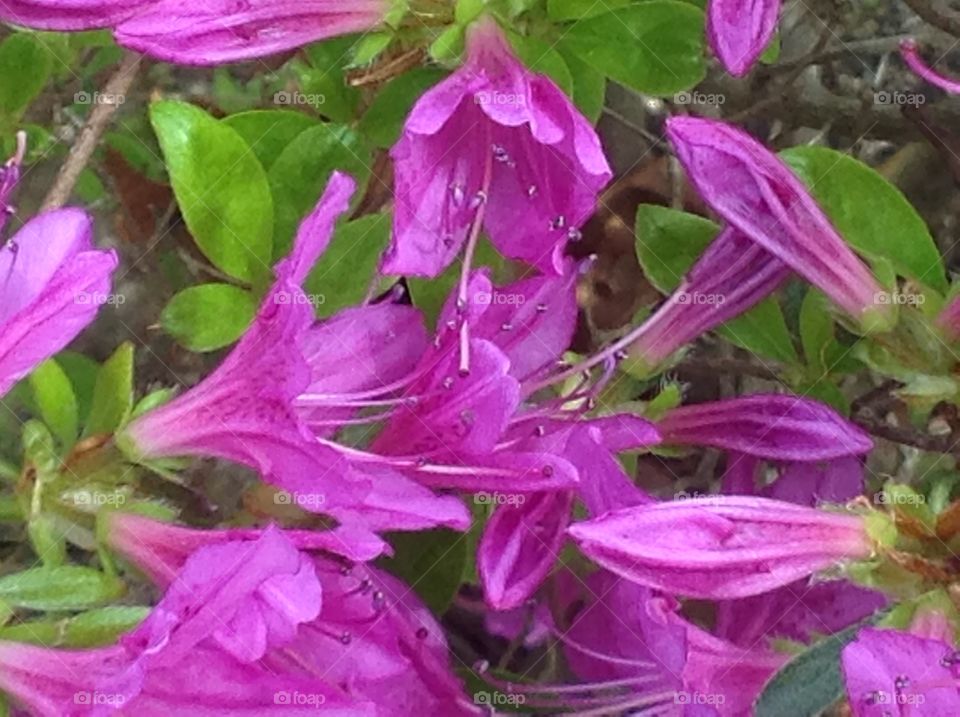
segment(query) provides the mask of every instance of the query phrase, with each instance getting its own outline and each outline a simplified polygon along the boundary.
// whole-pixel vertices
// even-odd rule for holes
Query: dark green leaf
[[[644,93],[661,96],[668,96],[695,86],[705,77],[704,13],[694,6],[673,0],[652,0],[575,22],[559,43],[613,80]]]
[[[221,121],[233,128],[244,140],[257,157],[264,169],[269,170],[273,163],[283,150],[288,145],[301,133],[319,124],[318,120],[303,113],[285,110],[259,110],[239,113],[225,118]]]
[[[430,67],[423,67],[406,72],[388,83],[377,95],[360,121],[359,128],[364,137],[377,147],[387,148],[393,145],[398,139],[407,116],[416,100],[428,89],[445,77],[446,73],[438,69]]]
[[[356,36],[346,36],[331,39],[310,45],[307,49],[307,55],[310,61],[311,67],[304,67],[298,70],[302,93],[287,93],[288,99],[298,100],[297,104],[307,104],[320,114],[334,121],[346,123],[351,122],[355,116],[360,97],[360,91],[348,84],[345,77],[345,70],[352,56],[353,49],[357,42]]]
[[[406,581],[436,615],[441,615],[450,604],[463,578],[466,561],[467,540],[464,534],[444,529],[438,529],[414,533],[397,533],[390,536],[388,540],[395,549],[395,556],[391,559],[383,561],[382,566],[395,575]]]
[[[321,124],[302,133],[280,154],[269,173],[269,181],[275,201],[275,258],[283,257],[289,250],[298,225],[311,211],[320,197],[332,172],[336,169],[346,172],[358,181],[359,189],[353,201],[358,201],[369,173],[370,156],[357,134],[349,128],[334,124]]]
[[[186,223],[198,246],[214,265],[232,276],[255,283],[269,274],[272,260],[273,202],[264,170],[243,138],[231,127],[218,121],[197,107],[182,102],[162,101],[151,105],[150,116],[161,145],[175,194]]]
[[[175,295],[162,312],[160,322],[164,329],[186,348],[198,352],[212,351],[228,345],[237,340],[251,323],[257,307],[257,299],[248,291],[230,284],[212,283],[187,288]]]
[[[768,298],[758,304],[744,314],[729,321],[717,329],[717,333],[738,346],[763,357],[787,363],[796,363],[798,358],[780,306],[774,298]]]
[[[892,262],[897,272],[942,292],[947,290],[946,272],[939,252],[926,224],[900,191],[870,167],[849,156],[828,148],[808,146],[788,149],[780,155],[810,188],[814,196],[846,240],[867,257],[883,257]]]
[[[574,84],[572,75],[562,55],[554,47],[539,39],[510,33],[509,38],[514,50],[520,59],[531,71],[545,75],[551,79],[569,96],[573,95]]]
[[[573,99],[578,109],[594,124],[598,121],[604,106],[606,90],[606,79],[604,75],[572,53],[561,49],[560,53],[565,61],[573,80]]]
[[[829,303],[824,295],[817,290],[811,288],[804,297],[799,316],[799,332],[806,362],[810,368],[819,374],[823,374],[827,370],[826,357],[827,349],[834,343],[834,325]]]

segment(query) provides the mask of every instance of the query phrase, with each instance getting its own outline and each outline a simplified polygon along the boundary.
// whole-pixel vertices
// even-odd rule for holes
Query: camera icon
[[[273,100],[275,104],[283,105],[287,105],[292,104],[292,100],[293,98],[291,93],[284,91],[279,91],[274,94]]]
[[[687,92],[678,92],[674,97],[674,103],[680,105],[687,105],[692,103],[692,97],[691,93]]]
[[[80,705],[90,705],[92,702],[92,698],[91,693],[87,692],[75,692],[74,695],[74,703]]]
[[[289,692],[283,691],[274,693],[274,704],[281,705],[287,705],[291,704],[291,696]]]
[[[293,505],[293,498],[292,494],[286,491],[279,491],[274,494],[273,500],[276,505]]]
[[[85,91],[80,91],[74,94],[74,102],[77,104],[81,104],[86,105],[91,104],[93,98],[91,94]]]
[[[893,102],[893,97],[891,93],[887,91],[880,91],[874,93],[874,103],[877,105],[891,105]]]

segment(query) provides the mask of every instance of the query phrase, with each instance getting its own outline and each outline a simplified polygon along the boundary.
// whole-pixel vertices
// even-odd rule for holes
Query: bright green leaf
[[[35,402],[41,418],[56,436],[63,451],[68,450],[76,440],[79,428],[79,416],[77,400],[69,377],[54,359],[49,359],[38,366],[30,376],[30,384]]]
[[[595,16],[629,5],[632,0],[606,0],[594,3],[583,0],[547,0],[547,11],[549,19],[555,22],[584,19]]]
[[[122,582],[94,569],[80,566],[62,566],[35,568],[4,576],[0,580],[0,603],[17,608],[46,611],[81,610],[98,606],[111,601],[123,594],[125,587]]]
[[[695,86],[706,76],[703,11],[691,5],[673,0],[651,0],[576,22],[562,37],[560,45],[617,82],[644,93],[660,96],[668,96]]]
[[[98,373],[90,412],[84,431],[84,436],[112,433],[122,425],[130,414],[133,404],[133,374],[134,350],[132,344],[128,342],[121,345],[109,359],[103,364]]]
[[[0,124],[11,124],[17,121],[22,113],[43,88],[51,72],[52,56],[34,34],[25,32],[17,32],[6,38],[0,45]]]
[[[669,294],[675,290],[688,270],[699,257],[717,234],[718,228],[716,224],[699,216],[660,206],[646,204],[638,206],[635,231],[638,259],[648,280],[663,294]]]
[[[251,323],[257,307],[257,300],[250,292],[232,285],[220,283],[211,283],[187,288],[174,296],[161,313],[160,322],[164,329],[188,350],[199,352],[213,351],[228,345],[237,340]]]
[[[269,274],[272,263],[273,203],[266,175],[255,154],[235,130],[190,104],[172,101],[160,101],[151,106],[150,117],[161,146],[175,194],[186,223],[198,246],[214,265],[232,276],[255,283]]]

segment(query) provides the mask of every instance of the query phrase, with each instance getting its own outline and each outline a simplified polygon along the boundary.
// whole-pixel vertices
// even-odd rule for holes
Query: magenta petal
[[[953,664],[956,654],[952,646],[939,640],[931,640],[895,630],[864,628],[855,639],[842,650],[841,662],[849,700],[855,717],[884,717],[889,714],[914,717],[938,717],[960,713],[960,694]]]
[[[849,560],[862,559],[871,554],[872,546],[861,517],[832,513],[761,498],[741,497],[712,497],[636,506],[571,526],[568,532],[588,557],[610,570],[636,582],[676,594],[713,599],[741,597],[765,592]]]
[[[579,237],[578,229],[594,211],[598,194],[612,177],[595,131],[551,80],[528,71],[516,57],[494,20],[485,17],[469,30],[466,64],[455,73],[423,95],[411,111],[399,142],[391,151],[396,171],[394,237],[383,264],[383,272],[434,277],[447,267],[462,246],[475,219],[480,220],[494,244],[506,256],[528,262],[549,274],[563,271],[562,252],[568,240]]]
[[[115,252],[92,249],[92,220],[85,212],[75,209],[61,209],[41,214],[27,223],[0,251],[0,275],[5,277],[0,288],[0,395],[6,393],[15,382],[29,373],[36,365],[63,348],[94,319],[101,305],[106,302],[110,292],[110,277],[117,264]]]
[[[912,40],[903,40],[900,46],[901,55],[909,68],[916,74],[935,86],[952,94],[960,94],[960,80],[952,79],[941,74],[925,63],[919,53],[919,49],[916,42]]]
[[[520,505],[503,505],[497,508],[487,523],[477,552],[477,567],[487,603],[497,610],[506,610],[520,606],[531,597],[557,561],[564,539],[564,532],[568,522],[573,495],[568,492],[528,494]]]
[[[249,0],[239,4],[230,0],[157,0],[117,26],[115,33],[118,43],[160,59],[182,64],[211,65],[259,57],[293,49],[325,38],[370,30],[380,23],[389,6],[385,0]]]
[[[706,202],[727,222],[738,229],[822,291],[838,306],[868,329],[884,328],[891,320],[890,307],[876,302],[883,289],[868,268],[842,239],[804,185],[782,161],[761,144],[741,130],[719,121],[690,117],[671,117],[667,123],[667,132],[690,179]]]
[[[110,27],[132,15],[142,8],[153,4],[153,0],[5,0],[0,6],[0,20],[16,25],[47,30],[71,31]]]
[[[658,424],[665,443],[710,446],[754,456],[783,461],[818,461],[868,453],[873,447],[872,441],[866,433],[824,404],[811,400],[785,395],[761,394],[679,407],[670,411]]]
[[[634,484],[614,455],[617,451],[605,440],[606,436],[600,428],[589,425],[572,432],[565,454],[577,467],[580,481],[579,494],[591,516],[598,516],[610,511],[651,502],[651,497]]]
[[[707,31],[711,46],[722,63],[732,75],[739,77],[744,76],[758,60],[772,40],[775,33],[781,4],[780,0],[710,0],[707,9]]]

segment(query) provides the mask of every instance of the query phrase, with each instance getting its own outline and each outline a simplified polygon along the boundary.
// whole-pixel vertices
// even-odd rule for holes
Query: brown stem
[[[916,14],[926,22],[960,39],[960,14],[946,8],[940,3],[935,0],[904,0],[905,4]]]
[[[102,135],[121,102],[110,101],[95,103],[80,133],[79,137],[72,147],[42,205],[42,210],[54,209],[63,206],[69,198],[80,176],[93,154]],[[115,98],[124,96],[130,88],[139,67],[141,56],[127,52],[121,63],[105,85],[102,95]]]

